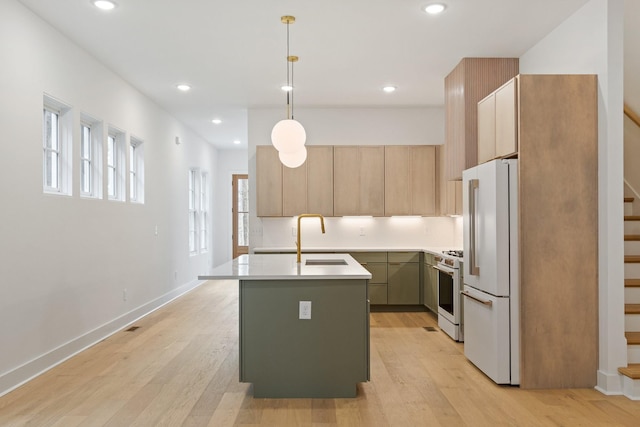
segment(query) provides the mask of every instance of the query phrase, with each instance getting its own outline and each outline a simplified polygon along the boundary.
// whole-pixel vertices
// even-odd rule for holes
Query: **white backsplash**
[[[323,247],[334,248],[413,248],[431,247],[454,248],[462,248],[462,218],[440,217],[386,217],[382,218],[362,217],[340,217],[336,218],[325,218],[325,234],[321,233],[319,218],[304,218],[301,223],[303,248]],[[289,218],[257,218],[256,223],[251,223],[250,248],[264,248],[295,247],[297,223],[297,217]]]

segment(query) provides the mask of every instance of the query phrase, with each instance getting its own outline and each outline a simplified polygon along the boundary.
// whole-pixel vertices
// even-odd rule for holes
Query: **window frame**
[[[190,168],[188,176],[188,197],[189,219],[189,253],[193,255],[197,254],[199,245],[198,242],[198,217],[197,200],[196,196],[197,192],[197,185],[198,169],[194,168]]]
[[[200,199],[200,207],[199,249],[201,253],[205,253],[209,251],[209,246],[208,242],[209,238],[209,229],[208,222],[209,212],[208,205],[209,201],[208,186],[208,176],[207,172],[200,172],[200,187],[199,191]]]
[[[81,197],[86,198],[101,199],[103,192],[103,178],[102,173],[103,167],[102,163],[103,153],[103,126],[101,121],[86,114],[82,113],[80,119],[79,165],[79,193]],[[84,152],[85,138],[84,129],[89,128],[90,134],[88,142],[90,153],[88,158]],[[83,167],[85,161],[89,162],[88,178],[90,182],[88,192],[84,186],[85,171]]]
[[[125,141],[125,133],[113,127],[109,127],[107,134],[106,176],[107,186],[107,199],[115,201],[124,201],[126,192],[124,171],[126,162],[126,155],[124,151]],[[113,181],[111,175],[113,173]]]
[[[72,148],[73,118],[72,107],[46,94],[43,95],[42,135],[43,160],[42,173],[43,192],[48,194],[67,195],[72,195],[72,169],[73,153]],[[47,113],[56,117],[55,135],[56,143],[56,148],[51,148],[50,139],[46,136],[54,134],[48,132],[47,119]],[[48,158],[55,154],[56,161],[51,163],[51,167],[48,167]],[[55,169],[55,181],[51,173],[51,169]]]
[[[128,192],[129,201],[133,203],[144,203],[144,142],[139,138],[132,136],[130,137],[128,155],[129,160],[128,177],[129,181]]]

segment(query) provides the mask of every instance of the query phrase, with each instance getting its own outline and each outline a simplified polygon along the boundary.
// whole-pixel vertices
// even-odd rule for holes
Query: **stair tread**
[[[640,255],[625,255],[624,258],[624,262],[627,263],[640,263]]]
[[[635,379],[640,379],[640,364],[630,364],[626,367],[622,367],[618,369],[619,372],[624,375],[630,378]]]
[[[625,304],[625,314],[640,314],[640,304]]]
[[[627,342],[628,345],[640,345],[640,332],[625,332],[625,335]]]
[[[630,203],[634,201],[634,198],[632,197],[624,197],[624,202],[626,203]]]
[[[640,279],[625,279],[624,283],[625,285],[625,287],[640,287]]]
[[[626,241],[640,241],[640,234],[625,234],[624,239]]]
[[[624,218],[625,221],[640,221],[640,216],[636,215],[625,215]]]

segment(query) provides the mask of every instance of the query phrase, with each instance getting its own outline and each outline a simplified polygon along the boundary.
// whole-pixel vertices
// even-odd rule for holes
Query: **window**
[[[124,135],[122,132],[110,128],[108,133],[107,142],[107,194],[109,199],[114,200],[124,200],[123,172],[124,168],[124,155],[123,151]]]
[[[144,203],[144,158],[143,145],[142,141],[132,136],[129,146],[129,200],[133,202]]]
[[[43,105],[43,190],[48,193],[70,195],[71,191],[71,134],[72,116],[70,107],[50,97],[45,94]]]
[[[189,205],[189,250],[191,254],[197,253],[197,221],[196,194],[196,186],[197,170],[191,169],[189,172],[189,187],[188,191]]]
[[[80,133],[81,138],[80,143],[80,195],[83,197],[98,198],[102,198],[102,179],[101,172],[102,146],[101,131],[102,127],[99,121],[83,114],[81,118]]]
[[[208,201],[207,172],[202,172],[200,178],[200,205],[199,203],[200,211],[200,252],[206,252],[208,248]]]
[[[232,183],[233,199],[232,204],[233,208],[233,232],[232,236],[233,244],[233,257],[234,259],[240,255],[248,253],[249,237],[249,226],[248,222],[249,216],[249,198],[248,175],[244,174],[234,174],[232,177]]]

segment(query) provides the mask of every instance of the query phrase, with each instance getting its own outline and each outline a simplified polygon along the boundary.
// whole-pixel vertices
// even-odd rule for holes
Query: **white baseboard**
[[[124,314],[103,325],[80,336],[12,370],[0,375],[0,397],[8,393],[29,381],[117,332],[134,322],[201,285],[206,281],[194,280],[183,285],[178,288]]]
[[[597,376],[597,384],[595,389],[602,393],[606,395],[622,395],[623,393],[622,375],[618,373],[609,373],[598,369]]]

